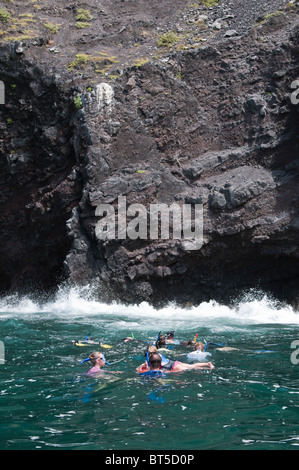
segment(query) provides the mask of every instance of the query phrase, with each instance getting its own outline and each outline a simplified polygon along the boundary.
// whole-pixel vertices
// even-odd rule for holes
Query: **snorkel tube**
[[[155,344],[156,348],[159,349],[159,345],[158,345],[160,338],[161,334],[161,330],[158,334]]]
[[[84,359],[84,360],[80,362],[80,366],[81,365],[87,362],[91,361],[91,359],[89,358],[88,358]]]
[[[147,376],[157,378],[162,377],[166,377],[166,374],[160,370],[151,370],[144,372],[140,373],[141,378],[142,377],[146,377]]]
[[[149,349],[149,345],[147,348],[146,357],[147,365],[149,370],[144,372],[142,372],[141,371],[140,376],[161,377],[163,377],[166,375],[160,370],[152,370],[151,367],[149,357],[150,359]],[[158,338],[159,338],[161,331],[158,336]]]
[[[226,344],[222,343],[207,342],[207,340],[204,340],[205,344],[205,347],[203,352],[206,352],[209,347],[215,347],[222,348],[226,346]]]
[[[208,344],[211,346],[221,348],[226,346],[226,344],[224,343],[217,343],[209,342]]]
[[[148,368],[150,369],[149,354],[149,347],[147,347],[146,359]]]

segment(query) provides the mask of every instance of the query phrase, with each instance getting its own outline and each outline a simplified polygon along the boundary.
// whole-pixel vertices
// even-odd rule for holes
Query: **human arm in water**
[[[168,373],[171,372],[179,372],[189,370],[198,370],[206,368],[212,371],[215,367],[211,362],[191,364],[181,363],[183,362],[177,361],[171,362],[171,368],[165,367],[162,366],[162,360],[160,355],[156,353],[152,353],[149,357],[148,361],[138,368],[137,371],[141,373],[150,370],[161,370]]]
[[[212,370],[216,367],[210,362],[204,363],[188,364],[177,361],[176,361],[171,371],[173,372],[177,372],[189,370],[196,370],[208,368],[208,369]]]

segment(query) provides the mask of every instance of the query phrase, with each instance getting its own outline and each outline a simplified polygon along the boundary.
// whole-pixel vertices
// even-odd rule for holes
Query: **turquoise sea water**
[[[146,304],[138,306],[105,305],[93,300],[89,290],[62,290],[54,300],[45,302],[13,297],[0,299],[0,339],[5,345],[5,364],[0,365],[0,450],[77,450],[189,450],[216,449],[220,450],[299,449],[299,365],[291,363],[291,355],[297,353],[290,346],[299,338],[299,313],[287,306],[281,306],[265,297],[252,295],[230,308],[211,302],[189,310],[171,306],[159,311]],[[135,339],[154,340],[161,329],[163,333],[173,329],[178,340],[192,339],[198,332],[199,338],[228,344],[238,350],[227,352],[213,350],[209,359],[216,366],[213,371],[190,371],[172,374],[161,380],[141,378],[134,369],[144,361],[144,345],[137,343],[124,344],[121,340],[134,332]],[[110,370],[122,373],[105,375],[100,378],[85,378],[88,364],[80,365],[80,361],[99,348],[91,346],[81,348],[73,346],[71,341],[85,338],[90,333],[95,338],[114,347],[104,352],[111,365]],[[190,362],[187,355],[192,350],[177,346],[166,355],[184,362]]]

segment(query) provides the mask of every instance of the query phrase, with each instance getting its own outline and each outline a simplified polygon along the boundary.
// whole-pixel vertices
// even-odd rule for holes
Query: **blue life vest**
[[[165,374],[160,370],[149,370],[151,371],[144,372],[140,374],[140,376],[145,377],[145,376],[157,378],[161,377],[165,377]]]

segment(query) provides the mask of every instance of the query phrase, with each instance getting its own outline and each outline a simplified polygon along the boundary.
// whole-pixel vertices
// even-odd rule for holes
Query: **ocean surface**
[[[228,307],[212,302],[185,309],[172,305],[157,311],[146,303],[138,306],[107,305],[94,300],[92,288],[72,289],[61,288],[55,298],[47,300],[13,296],[0,299],[0,339],[2,343],[5,363],[0,365],[0,450],[7,450],[192,450],[298,450],[299,443],[299,314],[289,306],[281,304],[261,293],[251,292]],[[216,366],[213,371],[189,371],[169,374],[162,380],[140,377],[135,368],[143,362],[146,342],[155,340],[159,331],[166,332],[174,329],[177,341],[192,339],[197,334],[199,339],[225,344],[235,349],[228,352],[212,349],[208,359]],[[90,366],[79,363],[95,350],[101,350],[100,346],[75,347],[71,340],[84,340],[87,334],[113,348],[103,350],[111,366],[104,369],[111,371],[98,378],[88,378],[84,375]],[[176,345],[164,354],[169,358],[192,363],[188,356],[192,349]],[[123,338],[132,335],[143,342],[123,343]]]

